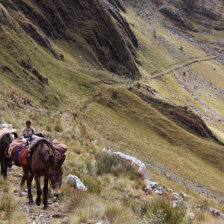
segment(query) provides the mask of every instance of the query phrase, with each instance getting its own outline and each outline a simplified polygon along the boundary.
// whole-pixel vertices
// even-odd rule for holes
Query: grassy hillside
[[[132,87],[145,94],[174,105],[183,107],[200,118],[220,141],[224,141],[223,125],[224,91],[223,63],[214,59],[185,66],[183,65],[196,59],[204,59],[213,55],[212,51],[205,50],[205,45],[192,41],[169,28],[164,27],[162,16],[156,13],[153,19],[149,19],[144,15],[145,11],[127,4],[127,12],[121,14],[126,18],[138,40],[139,46],[137,53],[138,68],[141,73],[141,78],[137,81],[109,72],[101,65],[94,52],[88,45],[87,41],[79,37],[78,41],[74,41],[57,38],[49,38],[51,46],[60,54],[64,56],[63,60],[56,59],[50,50],[38,44],[21,26],[0,3],[0,109],[0,123],[6,122],[11,123],[20,131],[25,120],[31,119],[37,129],[51,137],[56,137],[62,140],[70,147],[65,165],[64,180],[67,174],[72,173],[76,174],[92,188],[92,192],[83,198],[83,204],[68,210],[71,219],[77,224],[91,219],[97,221],[104,217],[111,217],[110,212],[114,211],[117,218],[110,223],[130,223],[129,219],[134,219],[135,213],[129,204],[122,203],[117,195],[124,196],[127,192],[136,193],[142,185],[138,179],[136,183],[131,177],[123,175],[119,177],[112,174],[97,176],[95,164],[95,156],[106,145],[110,146],[117,151],[121,151],[137,157],[145,162],[153,179],[179,192],[185,191],[189,196],[189,203],[193,205],[200,203],[208,196],[210,205],[218,208],[223,212],[224,178],[224,147],[213,139],[202,137],[195,132],[192,127],[187,127],[168,116],[152,103],[146,102],[128,89]],[[216,38],[218,40],[224,36],[223,31],[216,31],[216,36],[205,35],[201,33],[187,33],[197,40]],[[71,203],[69,196],[73,197],[75,202],[79,201],[80,196],[72,196],[71,189],[65,184],[65,200],[61,203]],[[149,79],[154,75],[177,66],[178,69],[154,79]],[[93,204],[97,202],[102,210],[98,217],[94,217],[95,212]],[[122,221],[122,215],[115,209],[117,205],[127,216],[127,220]],[[43,83],[34,70],[43,77],[48,79],[48,83]],[[140,191],[140,201],[144,200],[145,195]],[[90,171],[89,176],[82,175],[86,169]],[[112,199],[114,207],[107,202],[107,198]],[[91,198],[92,204],[88,205],[87,198]],[[199,218],[195,222],[207,223]],[[15,190],[13,185],[7,194]],[[99,140],[97,144],[93,143],[95,139]],[[213,219],[208,214],[207,220]],[[19,208],[15,208],[15,215]],[[97,184],[101,189],[97,190]],[[203,186],[202,190],[197,186]]]

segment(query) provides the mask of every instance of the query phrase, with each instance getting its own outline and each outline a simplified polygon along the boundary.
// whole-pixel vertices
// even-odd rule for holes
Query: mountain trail
[[[217,58],[217,56],[212,56],[210,57],[206,57],[189,61],[183,64],[181,64],[177,66],[171,68],[165,71],[163,71],[152,76],[145,79],[145,81],[158,78],[162,76],[167,74],[176,70],[178,70],[182,68],[187,67],[193,64],[205,61],[213,60]]]
[[[36,204],[32,205],[27,205],[28,200],[27,195],[27,189],[22,189],[20,188],[20,184],[22,173],[21,169],[17,167],[12,167],[12,168],[8,170],[8,177],[7,182],[10,183],[9,186],[9,190],[10,192],[13,196],[13,202],[24,217],[24,219],[27,219],[25,224],[49,224],[66,223],[67,217],[63,209],[65,204],[65,202],[60,199],[57,200],[51,197],[48,198],[49,208],[48,210],[44,210],[42,205],[38,207]],[[33,189],[32,187],[34,202],[36,198],[36,192],[35,181],[33,181]]]

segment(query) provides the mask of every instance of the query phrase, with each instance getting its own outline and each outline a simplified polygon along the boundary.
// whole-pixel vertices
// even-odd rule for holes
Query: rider
[[[26,121],[26,128],[23,129],[23,133],[22,134],[24,138],[31,138],[33,134],[34,136],[36,133],[35,129],[31,126],[31,121]]]

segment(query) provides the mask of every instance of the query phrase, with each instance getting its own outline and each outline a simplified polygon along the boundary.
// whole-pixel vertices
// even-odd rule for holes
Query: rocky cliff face
[[[68,40],[75,42],[77,41],[77,36],[83,38],[93,50],[99,61],[105,68],[112,72],[114,72],[133,78],[139,78],[139,72],[135,62],[136,57],[136,49],[138,46],[138,42],[128,23],[120,13],[125,11],[124,3],[120,0],[110,0],[106,1],[94,0],[87,1],[77,0],[61,1],[57,0],[43,1],[45,0],[35,1],[6,0],[1,2],[10,14],[14,18],[30,37],[36,41],[37,43],[50,50],[55,57],[59,59],[63,59],[63,56],[58,54],[51,44],[49,40],[59,39]]]
[[[207,28],[213,28],[216,30],[224,30],[224,18],[223,16],[224,12],[223,5],[224,7],[224,2],[219,0],[197,0],[195,1],[191,0],[187,1],[181,0],[176,0],[172,1],[153,1],[157,6],[162,14],[166,16],[172,20],[176,22],[181,26],[193,31],[198,31],[192,24],[192,20],[193,21]]]

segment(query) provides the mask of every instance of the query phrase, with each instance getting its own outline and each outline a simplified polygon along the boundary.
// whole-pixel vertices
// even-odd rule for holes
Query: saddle
[[[67,146],[63,144],[56,140],[49,140],[45,138],[35,137],[34,137],[32,141],[30,141],[27,139],[22,139],[20,138],[13,141],[10,146],[9,150],[9,154],[12,158],[14,162],[15,165],[24,167],[28,165],[28,161],[30,157],[31,157],[34,150],[37,146],[38,144],[43,143],[47,145],[52,151],[55,156],[60,160],[65,152],[68,150]]]

